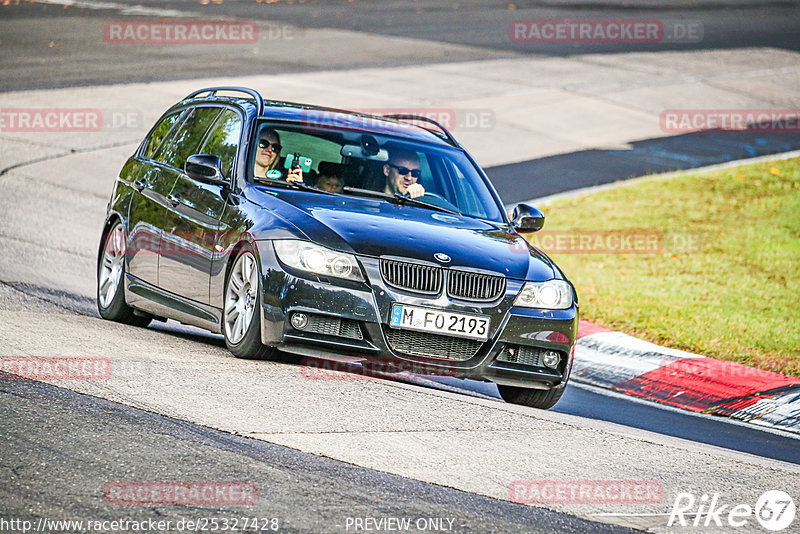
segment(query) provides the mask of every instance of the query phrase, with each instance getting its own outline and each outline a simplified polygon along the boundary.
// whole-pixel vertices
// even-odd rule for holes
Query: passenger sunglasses
[[[410,173],[413,178],[419,178],[421,175],[421,171],[418,169],[410,169],[404,166],[399,166],[389,163],[388,166],[395,168],[400,175],[406,175]]]
[[[263,149],[269,148],[271,146],[274,152],[280,152],[282,148],[282,145],[278,143],[270,143],[269,141],[265,140],[261,139],[263,140],[259,140],[259,147]]]

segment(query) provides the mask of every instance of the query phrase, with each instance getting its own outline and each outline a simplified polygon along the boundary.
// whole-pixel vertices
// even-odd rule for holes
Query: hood
[[[283,207],[280,214],[293,222],[313,241],[328,247],[364,255],[404,257],[436,263],[449,267],[470,268],[493,271],[514,279],[545,280],[555,277],[552,262],[543,254],[531,246],[517,233],[510,233],[505,225],[408,205],[398,206],[385,200],[320,194],[286,189],[275,195],[282,201]],[[433,256],[441,252],[452,259],[447,263],[438,262]]]

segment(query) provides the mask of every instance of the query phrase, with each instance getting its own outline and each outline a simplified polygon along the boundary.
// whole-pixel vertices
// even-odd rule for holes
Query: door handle
[[[171,203],[173,207],[175,207],[180,203],[180,199],[176,196],[172,194],[168,194],[168,199]]]
[[[140,180],[136,180],[134,184],[135,189],[140,192],[146,187],[146,185],[144,181]]]

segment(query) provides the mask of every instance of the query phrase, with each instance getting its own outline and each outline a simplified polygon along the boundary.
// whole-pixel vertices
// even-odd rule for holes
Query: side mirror
[[[221,161],[219,157],[205,154],[196,154],[188,157],[184,167],[185,173],[190,177],[194,179],[205,183],[224,186],[228,184],[228,180],[223,175],[221,169]]]
[[[521,232],[534,232],[538,231],[544,226],[545,216],[538,208],[525,204],[518,204],[515,208],[513,213],[511,222],[514,228]]]

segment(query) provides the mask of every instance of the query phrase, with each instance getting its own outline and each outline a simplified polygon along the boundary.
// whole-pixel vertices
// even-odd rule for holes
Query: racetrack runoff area
[[[214,338],[131,328],[99,320],[92,312],[96,250],[112,180],[152,123],[171,104],[199,87],[226,84],[258,87],[266,97],[361,109],[453,109],[458,113],[488,111],[493,121],[455,127],[454,133],[485,167],[597,147],[623,148],[633,141],[663,136],[658,120],[662,110],[686,107],[796,107],[800,98],[797,92],[798,54],[771,49],[750,50],[580,56],[567,59],[505,59],[409,67],[18,92],[0,95],[0,109],[46,108],[95,109],[102,112],[103,126],[98,132],[0,132],[4,173],[0,178],[0,244],[4,251],[0,259],[0,339],[7,356],[82,356],[110,358],[112,373],[107,380],[59,382],[59,386],[200,425],[321,455],[364,467],[500,499],[509,499],[511,483],[522,480],[592,480],[661,481],[664,491],[662,501],[637,504],[549,503],[546,507],[617,524],[662,530],[677,494],[685,492],[724,494],[726,503],[754,503],[765,490],[800,488],[800,467],[602,422],[383,380],[307,380],[298,364],[236,361]]]

